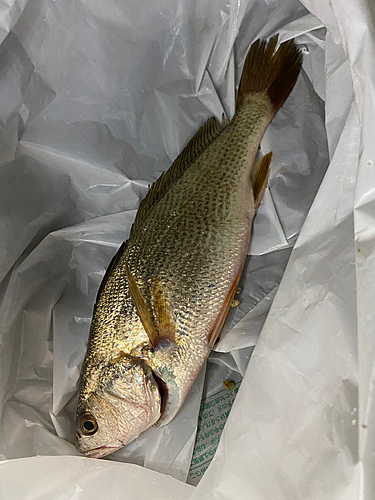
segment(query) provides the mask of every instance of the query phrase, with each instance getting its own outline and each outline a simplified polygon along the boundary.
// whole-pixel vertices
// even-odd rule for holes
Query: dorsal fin
[[[97,303],[102,292],[103,291],[106,284],[110,275],[115,267],[119,261],[122,255],[125,250],[127,243],[127,241],[124,241],[121,245],[116,253],[112,259],[106,271],[98,290],[96,299],[96,303]]]
[[[188,143],[180,154],[167,171],[163,172],[159,178],[152,184],[146,196],[141,202],[131,229],[131,234],[135,229],[144,219],[150,209],[161,199],[171,186],[194,162],[198,157],[220,134],[227,126],[230,123],[223,112],[221,125],[214,117],[210,118],[199,130]],[[125,250],[127,242],[123,242],[118,251],[111,261],[103,278],[97,294],[96,302],[98,302],[99,298],[112,271],[119,261]]]
[[[168,170],[162,173],[160,177],[152,184],[146,196],[141,202],[135,219],[132,228],[132,232],[141,224],[149,211],[165,194],[174,183],[195,161],[198,157],[220,134],[228,124],[228,120],[223,115],[223,121],[221,125],[214,117],[210,118],[200,129],[189,142]]]

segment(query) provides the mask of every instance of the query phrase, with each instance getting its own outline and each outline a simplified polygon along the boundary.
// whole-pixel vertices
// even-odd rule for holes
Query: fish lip
[[[118,450],[122,447],[122,444],[114,446],[112,446],[104,445],[85,452],[85,455],[90,458],[101,458],[110,454]]]

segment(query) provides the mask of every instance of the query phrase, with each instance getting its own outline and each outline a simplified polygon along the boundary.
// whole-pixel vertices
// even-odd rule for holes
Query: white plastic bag
[[[373,245],[372,180],[375,157],[371,140],[374,118],[374,50],[370,6],[363,2],[335,1],[323,6],[314,1],[248,2],[191,3],[184,0],[128,3],[77,0],[67,4],[45,0],[3,7],[2,28],[5,38],[0,46],[1,234],[1,324],[0,395],[1,399],[0,450],[5,461],[0,464],[0,497],[6,498],[144,498],[151,493],[157,498],[354,499],[362,486],[363,498],[372,498],[374,469],[372,408],[373,324]],[[241,306],[230,314],[217,350],[232,353],[233,364],[216,354],[220,363],[242,375],[272,300],[271,309],[251,359],[213,461],[196,489],[184,483],[192,457],[204,372],[197,381],[182,411],[168,428],[150,430],[108,460],[97,461],[73,456],[75,395],[93,304],[104,270],[120,243],[127,237],[137,207],[149,184],[169,165],[201,123],[211,115],[234,114],[235,88],[246,51],[253,40],[277,32],[283,40],[294,37],[304,52],[304,69],[295,90],[266,133],[261,150],[274,150],[270,188],[255,222],[251,253],[244,275]],[[281,282],[277,288],[292,247],[303,225]],[[148,467],[183,480],[168,480]],[[145,465],[141,469],[115,460]],[[361,369],[358,373],[357,335]],[[316,196],[329,159],[330,165]]]

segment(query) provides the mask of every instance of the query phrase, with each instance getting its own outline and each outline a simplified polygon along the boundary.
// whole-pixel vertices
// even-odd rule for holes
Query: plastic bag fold
[[[220,2],[216,4],[164,0],[151,3],[100,2],[39,0],[35,2],[13,2],[0,10],[0,144],[0,275],[0,404],[0,498],[142,498],[152,494],[155,498],[266,499],[348,499],[373,497],[374,457],[373,439],[374,293],[374,146],[372,136],[375,118],[373,6],[364,0],[322,3],[312,0]],[[262,152],[274,151],[269,188],[254,225],[253,238],[242,280],[241,305],[231,312],[211,361],[218,369],[208,369],[212,391],[225,373],[243,379],[215,456],[196,488],[185,484],[193,452],[204,379],[202,371],[179,416],[166,429],[152,429],[108,460],[99,461],[78,456],[73,444],[76,391],[95,296],[106,266],[129,232],[137,208],[150,183],[167,168],[200,124],[211,116],[234,115],[236,85],[248,47],[257,37],[268,37],[279,31],[282,41],[294,37],[304,53],[304,68],[292,95],[269,128],[261,145]]]

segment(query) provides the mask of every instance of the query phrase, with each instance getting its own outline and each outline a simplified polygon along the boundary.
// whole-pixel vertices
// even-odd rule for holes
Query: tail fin
[[[258,92],[266,92],[271,100],[273,106],[274,114],[279,110],[286,100],[293,88],[295,84],[299,74],[302,62],[302,54],[293,40],[282,43],[275,53],[278,38],[277,34],[267,42],[258,40],[253,43],[250,48],[245,61],[239,88],[237,100],[237,107],[245,100],[247,95]]]

